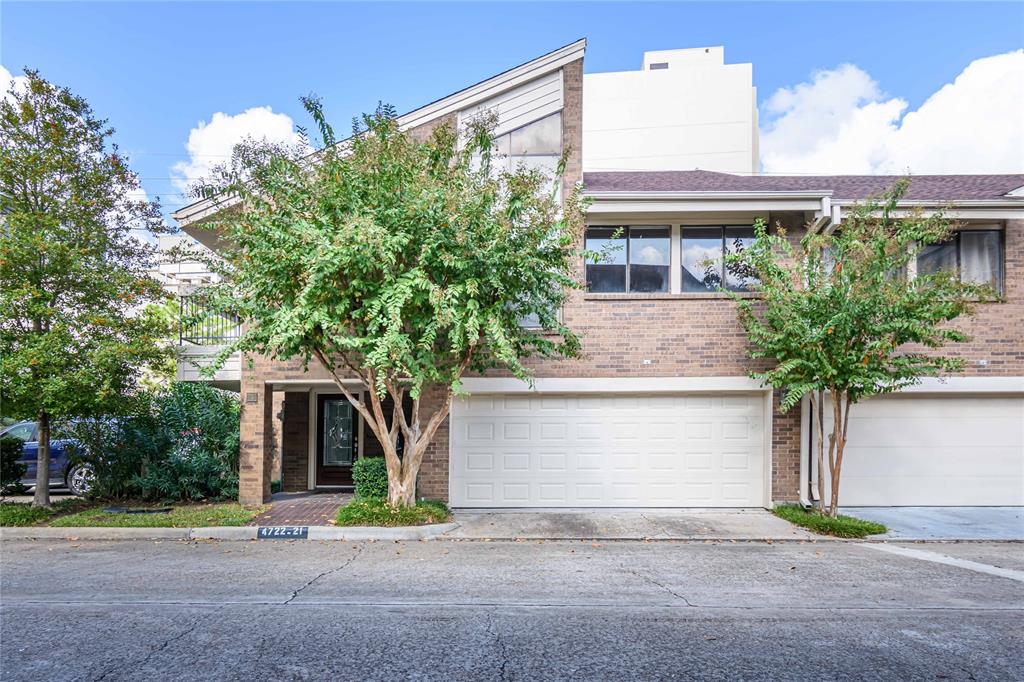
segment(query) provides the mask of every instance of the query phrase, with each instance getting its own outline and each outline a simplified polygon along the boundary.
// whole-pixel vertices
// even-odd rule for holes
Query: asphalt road
[[[3,541],[0,548],[0,676],[5,680],[610,680],[622,679],[805,680],[1024,680],[1024,544],[915,545],[916,549],[982,565],[953,566],[849,543],[740,543],[420,542],[412,543]]]

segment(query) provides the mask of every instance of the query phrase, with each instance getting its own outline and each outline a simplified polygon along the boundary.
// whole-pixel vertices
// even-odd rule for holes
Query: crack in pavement
[[[496,610],[491,610],[487,612],[487,620],[486,631],[494,637],[495,641],[499,648],[501,657],[501,664],[499,670],[499,679],[504,680],[511,680],[512,676],[507,669],[511,661],[509,657],[507,647],[497,628],[497,624],[493,617]]]
[[[311,586],[322,578],[340,571],[344,569],[352,563],[361,553],[363,549],[363,545],[355,545],[356,550],[352,556],[341,565],[335,568],[322,572],[293,592],[289,598],[283,602],[283,605],[289,605],[297,598],[299,594]]]
[[[159,644],[150,648],[140,660],[129,659],[120,661],[106,669],[99,676],[91,678],[91,682],[100,682],[120,669],[130,665],[133,669],[137,669],[145,665],[154,656],[168,647],[173,643],[182,639],[196,630],[202,622],[208,619],[217,612],[217,608],[213,612],[201,614],[194,619],[185,630],[178,634],[168,638]]]
[[[661,523],[649,517],[644,513],[640,513],[640,517],[644,519],[659,531],[664,537],[663,539],[672,539],[672,534],[667,531],[661,524]],[[655,538],[648,538],[651,539],[657,539]]]
[[[647,575],[642,574],[636,570],[626,566],[622,566],[623,569],[635,576],[658,587],[684,602],[687,607],[696,608],[698,607],[692,603],[683,595],[676,592],[664,584]]]

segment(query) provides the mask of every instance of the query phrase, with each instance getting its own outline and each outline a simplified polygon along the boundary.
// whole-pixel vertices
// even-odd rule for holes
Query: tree
[[[816,424],[819,491],[825,495],[825,403],[830,403],[832,414],[827,450],[831,495],[825,513],[837,515],[841,475],[851,407],[864,399],[896,391],[920,382],[921,378],[959,371],[963,362],[939,352],[946,344],[965,341],[966,333],[949,323],[970,311],[972,302],[993,295],[980,285],[961,282],[957,275],[945,272],[907,276],[922,247],[948,240],[955,225],[939,213],[926,215],[920,210],[901,216],[896,209],[910,182],[902,179],[883,195],[854,208],[838,229],[830,234],[809,234],[801,240],[798,253],[780,225],[773,235],[762,220],[755,227],[756,240],[746,251],[728,256],[726,261],[749,269],[758,279],[762,298],[753,300],[732,294],[751,346],[750,357],[774,363],[767,369],[750,373],[752,377],[783,391],[780,410],[789,411],[808,395]]]
[[[502,367],[529,381],[528,356],[578,356],[580,342],[557,314],[570,288],[579,287],[577,262],[584,215],[579,191],[574,191],[561,206],[547,174],[523,167],[500,173],[493,164],[489,121],[476,121],[460,134],[451,124],[438,125],[425,140],[401,130],[392,109],[385,106],[355,122],[352,137],[339,143],[315,98],[302,100],[318,127],[323,147],[310,157],[305,147],[289,148],[253,142],[237,146],[232,160],[201,193],[220,198],[223,209],[212,221],[231,246],[225,253],[224,285],[207,292],[220,308],[238,314],[246,326],[240,341],[223,351],[222,358],[237,349],[271,358],[319,360],[383,446],[388,474],[388,501],[393,506],[414,505],[416,480],[425,451],[448,414],[464,373]],[[370,390],[362,401],[344,381],[356,377]],[[540,322],[537,329],[520,323],[527,315]],[[405,442],[402,456],[398,453],[399,436]],[[394,408],[382,406],[389,395]]]
[[[138,315],[140,306],[161,296],[160,284],[146,275],[154,250],[131,235],[132,228],[144,228],[157,233],[165,230],[157,204],[132,198],[139,189],[138,179],[109,140],[114,131],[96,117],[85,100],[27,70],[25,87],[12,86],[0,104],[0,304],[0,395],[5,413],[38,420],[38,475],[34,505],[49,506],[49,493],[46,481],[52,420],[103,415],[115,410],[134,389],[140,368],[160,358],[161,351],[155,341],[164,331],[153,316]]]

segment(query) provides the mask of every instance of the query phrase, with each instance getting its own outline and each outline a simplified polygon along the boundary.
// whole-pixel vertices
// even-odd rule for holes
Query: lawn
[[[797,505],[782,505],[776,507],[773,511],[779,517],[817,533],[845,538],[861,538],[887,532],[887,527],[881,524],[843,515],[833,518],[820,514],[815,510],[807,510]]]
[[[0,527],[31,526],[39,524],[58,515],[72,512],[87,507],[89,503],[79,499],[66,499],[53,502],[51,508],[33,507],[30,503],[0,502]]]
[[[169,513],[112,513],[104,512],[102,507],[96,507],[54,519],[49,525],[63,527],[167,527],[180,528],[218,526],[242,526],[247,524],[258,514],[265,511],[266,507],[244,507],[236,503],[217,503],[213,504],[195,504],[174,506]]]
[[[383,498],[359,498],[348,503],[339,510],[337,517],[337,526],[413,526],[447,522],[452,517],[445,503],[434,501],[420,501],[413,507],[392,509]]]

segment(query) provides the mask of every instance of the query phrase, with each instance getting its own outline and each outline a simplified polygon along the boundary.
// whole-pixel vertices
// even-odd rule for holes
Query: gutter
[[[778,192],[762,191],[730,192],[712,191],[597,191],[593,192],[585,191],[583,195],[596,201],[609,200],[737,200],[764,199],[823,199],[831,196],[832,190],[817,190],[819,191]]]

